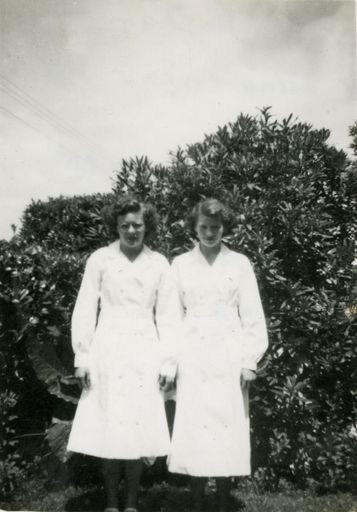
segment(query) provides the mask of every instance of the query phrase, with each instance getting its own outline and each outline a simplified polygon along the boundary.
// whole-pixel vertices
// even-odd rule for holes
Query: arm
[[[177,365],[177,355],[178,341],[181,322],[181,318],[183,314],[183,307],[180,300],[178,284],[177,270],[174,262],[170,269],[168,262],[162,274],[158,290],[155,309],[156,313],[156,323],[160,341],[162,345],[162,362],[160,372],[160,382],[164,388],[165,383],[172,383],[175,377]]]
[[[239,313],[241,321],[243,333],[243,351],[241,363],[242,371],[242,377],[244,381],[254,380],[255,376],[254,373],[257,367],[257,363],[262,357],[268,346],[268,340],[265,319],[256,278],[251,264],[247,258],[244,258],[241,271],[239,289]]]
[[[100,293],[100,271],[98,257],[98,253],[94,253],[88,258],[77,299],[72,316],[72,345],[75,355],[74,364],[76,368],[75,374],[81,381],[82,387],[87,388],[90,386],[90,373],[89,369],[90,363],[90,347],[96,326],[98,302]]]

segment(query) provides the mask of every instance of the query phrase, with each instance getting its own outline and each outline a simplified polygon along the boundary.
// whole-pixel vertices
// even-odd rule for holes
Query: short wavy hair
[[[102,210],[102,216],[105,223],[108,227],[111,236],[118,236],[118,217],[130,213],[136,213],[142,211],[143,213],[143,219],[145,227],[145,240],[153,238],[156,234],[158,223],[158,217],[155,207],[149,203],[141,201],[134,195],[130,194],[126,194],[117,198],[109,205],[105,206]]]
[[[192,234],[196,237],[196,228],[198,220],[199,215],[204,215],[219,220],[223,225],[224,231],[224,235],[230,234],[235,224],[235,219],[232,210],[222,202],[214,198],[205,198],[195,205],[189,214],[187,220],[188,226]]]

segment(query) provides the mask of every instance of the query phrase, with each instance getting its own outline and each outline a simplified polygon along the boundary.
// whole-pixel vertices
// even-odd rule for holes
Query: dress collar
[[[124,261],[126,261],[130,263],[134,263],[141,259],[144,256],[149,256],[152,252],[144,243],[143,248],[136,258],[132,261],[130,261],[128,257],[121,251],[120,246],[120,241],[118,238],[117,240],[109,244],[108,249],[109,247],[110,251]]]
[[[191,253],[194,257],[194,258],[202,261],[203,260],[207,265],[211,267],[214,266],[217,261],[218,260],[223,256],[229,252],[231,251],[226,246],[226,245],[221,242],[221,245],[219,253],[218,253],[216,258],[212,265],[210,265],[207,261],[205,257],[202,253],[199,246],[198,242],[191,251]]]

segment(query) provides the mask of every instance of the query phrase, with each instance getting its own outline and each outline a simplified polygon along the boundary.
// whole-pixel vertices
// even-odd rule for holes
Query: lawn
[[[233,494],[235,498],[232,511],[255,512],[357,512],[357,496],[346,493],[317,496],[301,491],[290,491],[260,494],[252,490],[239,493],[235,490]],[[37,481],[26,481],[10,502],[0,502],[0,509],[7,510],[46,511],[57,512],[79,512],[100,511],[104,509],[104,498],[102,490],[94,487],[88,488],[82,488],[70,486],[55,490],[48,490],[45,483]],[[155,484],[147,488],[142,488],[139,511],[144,512],[189,512],[190,494],[187,486],[177,487],[163,483],[164,484]],[[214,512],[214,494],[208,487],[206,508],[207,512]]]

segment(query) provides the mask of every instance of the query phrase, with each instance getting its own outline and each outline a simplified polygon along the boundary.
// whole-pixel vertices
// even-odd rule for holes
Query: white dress
[[[72,317],[72,342],[75,355],[75,366],[89,366],[91,374],[91,388],[83,391],[76,411],[67,450],[110,459],[133,459],[166,455],[169,447],[169,436],[162,394],[159,389],[158,377],[160,373],[173,376],[176,370],[173,348],[174,318],[176,308],[171,305],[175,294],[170,279],[170,268],[166,258],[145,247],[133,263],[121,252],[118,241],[96,251],[89,257]]]
[[[178,257],[173,261],[172,270],[177,284],[183,316],[183,325],[178,360],[177,391],[177,406],[169,462],[169,471],[197,476],[229,476],[246,475],[250,473],[250,449],[248,399],[247,392],[242,390],[240,383],[241,368],[255,369],[258,361],[264,353],[268,345],[265,321],[255,276],[249,260],[243,255],[230,250],[223,245],[213,265],[209,265],[197,245],[193,250]]]

